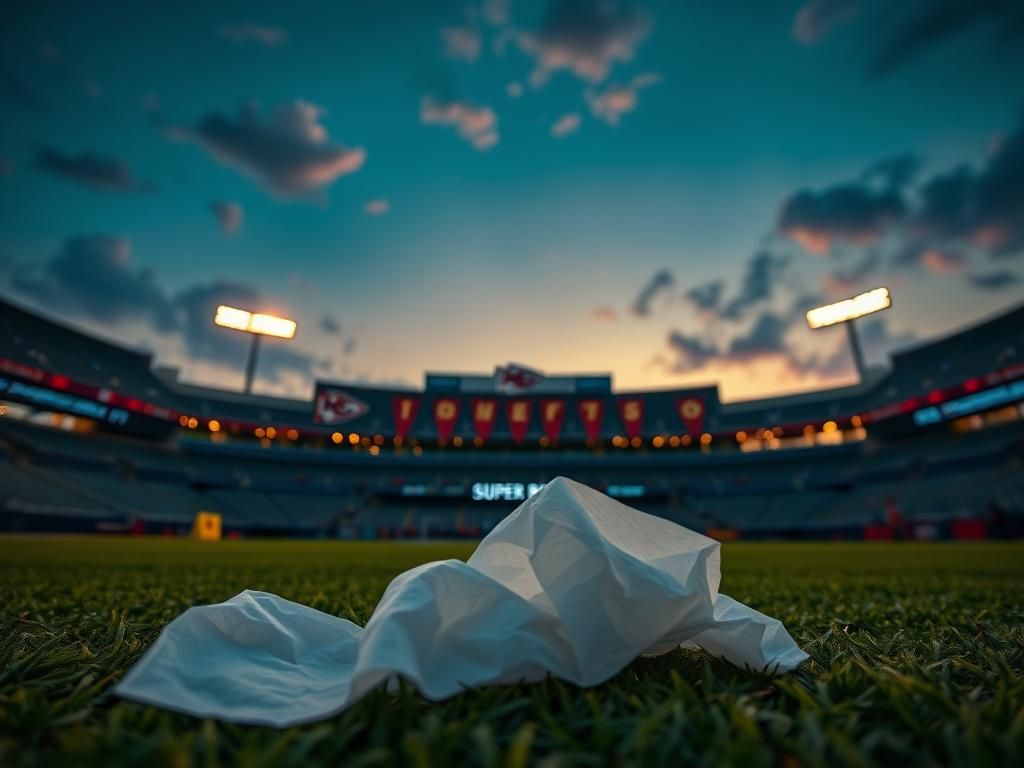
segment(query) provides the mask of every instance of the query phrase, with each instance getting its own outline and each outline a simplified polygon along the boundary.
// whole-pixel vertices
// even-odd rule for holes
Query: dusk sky
[[[718,382],[727,401],[848,383],[855,377],[842,329],[807,330],[804,309],[881,285],[892,289],[894,308],[860,324],[870,362],[881,363],[887,352],[961,327],[1024,301],[1024,3],[1007,0],[844,0],[617,2],[561,0],[177,3],[93,2],[6,3],[0,39],[0,292],[19,303],[155,354],[189,381],[237,389],[245,356],[245,340],[211,323],[218,302],[283,313],[300,323],[293,343],[267,343],[256,392],[309,396],[314,378],[420,386],[424,370],[482,372],[512,360],[552,373],[611,372],[616,388],[649,389]]]

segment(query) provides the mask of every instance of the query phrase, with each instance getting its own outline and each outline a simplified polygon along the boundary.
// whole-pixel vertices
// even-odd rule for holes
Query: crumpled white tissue
[[[539,680],[550,674],[583,687],[607,681],[639,655],[666,653],[682,644],[700,647],[743,667],[789,671],[807,658],[780,622],[719,593],[720,557],[719,543],[669,521],[639,512],[572,480],[557,478],[520,506],[485,537],[467,563],[450,559],[413,568],[392,581],[365,627],[264,592],[246,591],[223,603],[189,609],[171,623],[114,690],[123,697],[198,716],[280,727],[322,719],[355,703],[370,690],[400,675],[428,699],[439,700],[475,686]]]

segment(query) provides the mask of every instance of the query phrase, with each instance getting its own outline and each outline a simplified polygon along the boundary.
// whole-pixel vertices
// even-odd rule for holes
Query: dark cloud
[[[980,171],[964,165],[929,179],[920,190],[922,204],[913,222],[914,231],[920,236],[936,240],[956,240],[986,251],[995,256],[1006,256],[1024,252],[1024,111],[1013,131],[1000,140]]]
[[[257,24],[250,22],[245,22],[238,24],[221,26],[219,32],[221,37],[235,43],[243,43],[254,42],[268,48],[279,47],[287,43],[289,38],[288,33],[284,28]]]
[[[222,231],[227,234],[232,235],[237,233],[241,229],[244,218],[244,212],[242,207],[239,203],[231,201],[215,201],[211,203],[211,209],[215,215]]]
[[[7,103],[12,105],[21,111],[37,117],[49,115],[51,111],[49,104],[41,97],[37,90],[26,83],[17,72],[4,62],[0,60],[0,96]]]
[[[320,317],[320,328],[322,332],[328,335],[340,335],[342,328],[340,322],[332,315],[325,313]]]
[[[684,293],[684,299],[692,302],[697,309],[703,311],[713,311],[717,309],[723,296],[725,284],[723,280],[717,280],[692,288]]]
[[[173,139],[196,143],[217,161],[256,181],[273,195],[280,198],[314,198],[320,190],[330,185],[339,177],[360,170],[365,160],[365,152],[360,148],[349,149],[329,142],[327,131],[320,122],[322,111],[319,107],[301,101],[276,107],[268,119],[256,105],[243,106],[235,118],[216,113],[209,114],[192,127],[176,126],[167,129],[167,135]]]
[[[11,283],[13,288],[39,304],[77,313],[105,323],[113,323],[126,319],[145,319],[158,330],[166,332],[175,328],[175,317],[170,303],[155,282],[151,270],[134,268],[131,247],[127,240],[109,235],[76,236],[65,242],[60,250],[39,271],[22,266],[15,268]]]
[[[823,286],[828,292],[835,293],[846,292],[854,289],[869,277],[876,273],[881,263],[881,256],[875,249],[865,254],[860,261],[845,269],[837,269],[824,277]]]
[[[357,339],[354,337],[349,337],[344,342],[342,350],[345,355],[349,355],[353,354],[357,346]]]
[[[637,317],[648,317],[651,312],[651,305],[658,296],[666,292],[675,285],[675,277],[666,269],[661,269],[655,273],[643,287],[633,302],[630,308],[631,313]]]
[[[51,148],[43,147],[37,151],[34,161],[34,167],[47,174],[89,187],[122,192],[134,192],[144,190],[147,186],[134,179],[129,169],[122,161],[90,152],[84,152],[77,155],[70,155]]]
[[[883,357],[893,351],[907,346],[919,340],[918,336],[912,332],[895,333],[890,330],[884,317],[876,315],[857,321],[858,336],[864,348],[865,356],[875,358]]]
[[[985,23],[991,25],[1003,40],[1014,40],[1024,35],[1024,4],[1017,0],[931,0],[926,3],[917,5],[915,10],[882,44],[873,55],[868,66],[869,75],[875,77],[887,75],[907,64],[912,59],[944,41],[954,37],[979,24]]]
[[[747,333],[733,338],[729,344],[728,355],[731,360],[745,362],[755,358],[779,354],[788,355],[785,339],[786,334],[791,325],[791,320],[773,312],[764,312],[755,321]]]
[[[668,336],[668,345],[675,358],[668,364],[672,372],[683,373],[702,369],[720,354],[718,348],[710,343],[678,331],[671,331]]]
[[[135,268],[130,245],[125,239],[107,235],[73,237],[39,270],[15,264],[11,281],[12,289],[43,306],[58,308],[69,315],[106,324],[114,324],[124,321],[140,321],[162,334],[179,336],[191,359],[215,363],[244,359],[250,338],[245,334],[216,326],[212,321],[218,305],[225,304],[256,310],[266,309],[266,301],[258,291],[245,284],[221,281],[188,287],[172,296],[157,286],[151,270]],[[268,339],[261,354],[260,373],[275,378],[286,371],[308,376],[316,365],[324,362],[290,345]]]
[[[789,258],[784,255],[776,255],[768,251],[760,251],[754,255],[748,263],[738,291],[734,297],[721,308],[720,317],[726,320],[741,320],[754,305],[772,298],[775,287],[789,262]]]
[[[966,275],[967,283],[980,290],[992,292],[1000,291],[1012,286],[1020,284],[1022,281],[1020,277],[1014,273],[1007,270],[997,270],[997,271],[986,273],[977,273]]]
[[[791,33],[794,39],[806,45],[818,44],[835,29],[854,20],[860,9],[860,3],[856,0],[807,0],[794,17]]]
[[[879,189],[865,182],[851,182],[830,187],[820,191],[805,189],[797,192],[784,202],[775,225],[780,233],[801,244],[807,251],[820,254],[827,253],[836,242],[864,245],[877,241],[895,224],[903,219],[908,209],[901,190],[888,186]]]
[[[652,19],[646,10],[632,6],[620,5],[609,0],[598,2],[591,0],[555,0],[539,28],[532,30],[521,30],[513,32],[513,39],[523,52],[534,60],[534,68],[530,78],[533,85],[542,85],[555,71],[566,70],[581,79],[594,83],[604,80],[615,63],[632,61],[639,44],[650,34]]]

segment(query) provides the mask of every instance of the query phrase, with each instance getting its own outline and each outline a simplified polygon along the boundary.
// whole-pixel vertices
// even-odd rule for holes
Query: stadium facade
[[[608,375],[548,376],[512,364],[485,375],[427,373],[422,389],[391,389],[319,381],[312,401],[243,395],[182,384],[173,373],[155,367],[150,356],[87,335],[12,303],[0,300],[0,491],[3,528],[19,530],[182,532],[200,511],[218,512],[229,534],[379,537],[478,536],[554,475],[569,475],[645,510],[721,537],[972,537],[1020,535],[1024,507],[1024,305],[951,336],[904,351],[857,386],[740,403],[721,403],[715,386],[644,392],[616,392]]]

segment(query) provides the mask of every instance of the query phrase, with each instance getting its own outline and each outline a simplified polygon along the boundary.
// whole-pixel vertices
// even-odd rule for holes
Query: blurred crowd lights
[[[818,307],[807,311],[806,318],[808,325],[812,330],[852,320],[891,307],[891,298],[888,288],[881,287],[835,303]]]
[[[269,314],[257,313],[225,305],[218,305],[214,320],[216,325],[255,334],[272,336],[286,339],[290,339],[295,336],[297,325],[295,321]]]

